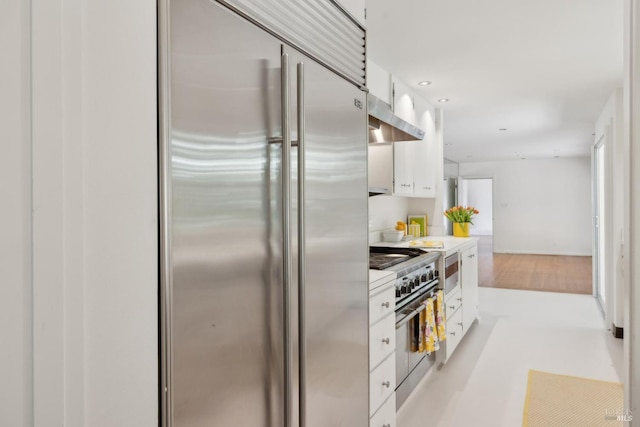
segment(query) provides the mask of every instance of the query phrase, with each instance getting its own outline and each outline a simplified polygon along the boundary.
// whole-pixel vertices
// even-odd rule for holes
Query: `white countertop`
[[[421,249],[427,252],[439,252],[446,256],[458,251],[463,248],[477,242],[479,238],[475,237],[468,237],[468,238],[449,236],[426,236],[428,237],[417,238],[407,241],[403,241],[398,243],[380,242],[371,244],[371,246],[396,247],[401,248],[416,248]],[[444,243],[444,248],[428,248],[420,245],[420,243],[426,241],[436,241]]]

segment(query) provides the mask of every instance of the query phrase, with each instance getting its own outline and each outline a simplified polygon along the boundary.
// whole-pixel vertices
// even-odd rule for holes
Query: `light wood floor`
[[[480,236],[478,247],[478,274],[479,286],[488,287],[583,294],[592,294],[592,257],[584,256],[528,255],[514,254],[493,254],[492,236]]]

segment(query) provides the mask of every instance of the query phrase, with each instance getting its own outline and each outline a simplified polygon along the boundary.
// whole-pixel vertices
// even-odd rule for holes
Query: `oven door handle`
[[[422,311],[426,309],[426,305],[421,305],[418,309],[412,310],[408,315],[398,322],[396,322],[396,329],[398,329],[404,325],[417,315]]]

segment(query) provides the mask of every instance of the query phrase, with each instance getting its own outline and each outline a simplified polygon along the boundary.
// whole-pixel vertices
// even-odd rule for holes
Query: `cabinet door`
[[[393,75],[391,79],[392,85],[392,95],[394,114],[404,120],[415,126],[416,124],[416,120],[414,100],[415,96],[409,87],[401,81],[396,78]]]
[[[419,97],[415,97],[415,110],[417,121],[416,125],[421,129],[425,131],[425,138],[421,141],[417,141],[415,152],[413,157],[414,167],[414,195],[420,197],[436,197],[437,169],[443,160],[436,149],[435,130],[435,111],[426,101]]]
[[[461,252],[461,272],[462,304],[463,329],[466,332],[478,315],[478,276],[477,253],[477,245],[476,245]]]
[[[409,196],[414,194],[414,183],[413,179],[414,171],[414,164],[413,155],[415,151],[414,148],[414,142],[408,141],[406,142],[396,142],[393,144],[394,154],[394,194],[399,195],[405,195]]]
[[[367,86],[369,89],[370,93],[390,105],[392,104],[391,97],[391,78],[388,72],[373,62],[368,60],[367,63]]]

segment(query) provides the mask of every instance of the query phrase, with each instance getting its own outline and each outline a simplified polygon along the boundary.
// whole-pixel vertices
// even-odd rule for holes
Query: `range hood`
[[[426,132],[394,115],[389,105],[370,93],[367,96],[369,120],[369,143],[386,143],[400,141],[422,140]]]

